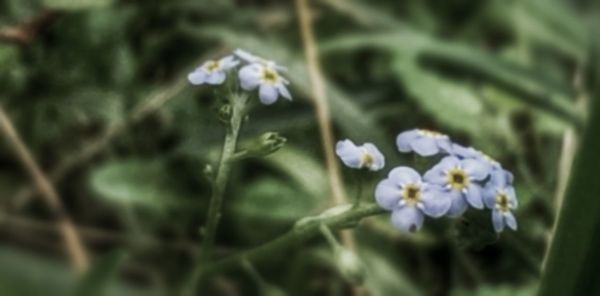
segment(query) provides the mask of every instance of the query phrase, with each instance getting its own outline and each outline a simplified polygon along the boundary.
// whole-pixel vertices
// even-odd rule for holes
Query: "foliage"
[[[299,219],[317,216],[331,205],[322,146],[311,100],[311,87],[293,1],[172,0],[168,1],[92,0],[0,0],[0,33],[52,10],[58,15],[37,29],[29,43],[0,40],[0,102],[42,167],[51,176],[69,213],[80,229],[88,250],[99,260],[87,276],[79,277],[68,269],[54,221],[38,198],[23,197],[32,186],[9,145],[0,141],[0,217],[2,240],[0,247],[0,295],[39,295],[51,290],[58,295],[84,291],[108,295],[169,295],[179,293],[193,270],[213,185],[203,171],[207,164],[216,167],[226,130],[216,114],[223,95],[211,89],[182,84],[187,74],[204,60],[218,57],[239,47],[287,65],[293,101],[254,109],[244,123],[239,146],[250,145],[262,133],[274,131],[288,139],[285,147],[270,156],[236,161],[226,187],[224,208],[216,241],[215,256],[222,257],[256,247],[293,229]],[[461,143],[479,147],[514,171],[519,199],[519,231],[511,235],[492,233],[490,221],[473,215],[431,223],[418,234],[409,236],[395,231],[380,217],[369,218],[356,227],[358,255],[366,266],[364,289],[372,295],[532,295],[537,288],[540,268],[557,209],[558,184],[569,175],[558,162],[574,153],[562,147],[567,135],[585,130],[587,118],[580,110],[600,82],[582,83],[595,57],[590,57],[590,21],[597,17],[595,1],[526,0],[513,1],[325,0],[310,2],[315,14],[315,26],[336,138],[374,142],[386,156],[387,169],[414,160],[396,152],[393,139],[401,131],[421,126],[442,131]],[[339,274],[322,237],[307,236],[307,240],[281,252],[266,249],[254,267],[264,282],[289,295],[347,295],[351,286]],[[566,233],[588,238],[587,251],[598,245],[589,227],[571,233],[579,214],[597,218],[597,208],[591,207],[593,164],[598,163],[593,141],[584,136],[580,158],[575,164],[574,179],[564,203],[555,254],[588,254]],[[237,265],[209,284],[214,295],[257,294],[262,283]],[[557,266],[567,266],[574,276],[584,271],[594,275],[594,267],[578,256],[572,263],[550,258],[548,279],[560,287],[562,277],[556,274]],[[372,200],[375,181],[384,177],[383,171],[365,180],[363,195]],[[359,194],[354,176],[343,170],[348,196]],[[564,288],[575,294],[592,283],[583,280],[566,282]],[[597,132],[596,126],[588,126],[585,136]]]

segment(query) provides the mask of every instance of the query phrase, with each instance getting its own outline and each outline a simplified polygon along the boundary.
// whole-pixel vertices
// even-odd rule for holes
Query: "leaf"
[[[557,219],[552,241],[547,256],[545,267],[540,286],[539,295],[549,296],[560,295],[600,295],[600,286],[598,282],[597,264],[600,260],[600,214],[600,183],[598,179],[600,140],[598,133],[600,126],[600,37],[600,25],[596,24],[593,36],[596,37],[590,60],[589,71],[590,82],[593,88],[591,91],[594,95],[590,100],[588,123],[582,136],[579,150],[576,154],[567,188]]]
[[[165,210],[175,208],[179,209],[192,208],[198,208],[199,203],[192,199],[187,192],[185,192],[174,178],[170,174],[166,165],[163,161],[148,161],[136,159],[130,159],[126,160],[109,162],[99,167],[93,171],[90,180],[90,184],[92,188],[100,197],[109,202],[123,206],[133,206],[156,210]]]
[[[114,0],[44,0],[44,4],[49,8],[71,10],[75,10],[95,8],[99,8],[108,6],[112,4]]]
[[[320,164],[312,157],[305,152],[291,145],[288,145],[276,153],[264,159],[264,161],[280,170],[292,179],[298,186],[302,190],[307,194],[319,198],[326,199],[326,195],[328,190],[327,176],[322,163]]]
[[[125,257],[124,253],[117,251],[109,254],[96,260],[90,270],[88,270],[78,284],[75,295],[78,296],[96,296],[109,295],[106,290],[110,287],[110,283],[115,277],[119,266]]]
[[[308,215],[314,212],[319,204],[317,197],[304,194],[286,182],[271,178],[269,179],[261,179],[245,186],[243,193],[235,203],[234,208],[236,213],[247,218],[257,219],[262,221],[279,222],[292,222],[300,218]]]
[[[396,268],[389,259],[384,257],[384,255],[365,249],[360,255],[360,256],[365,266],[366,272],[365,282],[364,285],[371,295],[376,296],[401,295],[406,295],[417,296],[422,294],[412,284],[405,274]]]

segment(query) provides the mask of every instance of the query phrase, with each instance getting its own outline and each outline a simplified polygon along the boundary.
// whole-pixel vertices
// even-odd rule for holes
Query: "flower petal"
[[[213,85],[217,85],[221,84],[225,81],[226,77],[226,76],[225,72],[221,71],[217,71],[217,72],[212,73],[207,76],[206,83]]]
[[[336,145],[336,153],[340,158],[345,165],[351,168],[361,168],[361,152],[359,148],[350,140],[345,140],[343,141],[339,141]]]
[[[388,175],[390,180],[391,180],[396,184],[402,186],[406,184],[412,184],[421,182],[421,178],[418,172],[411,168],[406,166],[397,167],[392,169]]]
[[[431,188],[429,185],[422,193],[423,210],[425,214],[435,218],[440,217],[446,214],[450,208],[452,201],[447,191],[443,191],[438,188]]]
[[[465,195],[467,202],[473,207],[479,209],[483,209],[484,206],[482,198],[482,191],[480,186],[476,184],[471,183],[467,188],[467,191]]]
[[[492,221],[494,228],[496,232],[501,232],[504,228],[504,218],[502,214],[499,210],[493,210],[492,213]]]
[[[391,219],[392,224],[398,229],[404,231],[411,232],[415,232],[419,230],[422,226],[424,218],[423,214],[417,207],[413,206],[405,206],[403,207],[397,208],[392,212]]]
[[[486,178],[489,174],[490,169],[489,165],[482,161],[475,159],[469,159],[471,158],[462,160],[462,165],[464,169],[468,174],[471,177],[476,180],[480,181]]]
[[[261,61],[261,59],[246,51],[238,48],[233,53],[241,59],[249,63],[256,63]]]
[[[462,193],[458,191],[452,190],[448,191],[447,191],[451,199],[451,205],[446,215],[450,217],[456,217],[461,215],[467,210],[468,206],[468,205]]]
[[[459,157],[463,159],[468,158],[479,158],[481,153],[475,149],[471,147],[467,147],[457,144],[453,144],[452,147],[452,154]]]
[[[483,202],[486,207],[492,210],[495,206],[496,192],[497,194],[496,188],[494,185],[489,182],[488,182],[484,188],[482,192],[482,196]]]
[[[505,212],[504,215],[504,220],[507,226],[513,230],[514,231],[518,230],[517,229],[517,224],[516,220],[514,216],[511,212]]]
[[[245,90],[252,90],[256,88],[260,85],[260,73],[261,65],[253,64],[242,67],[238,74],[240,82],[241,87]]]
[[[385,179],[378,183],[375,192],[375,198],[378,205],[383,208],[388,210],[392,210],[397,207],[401,197],[401,190],[398,185],[388,179]]]
[[[430,137],[420,136],[411,141],[410,144],[411,147],[414,152],[422,156],[432,156],[439,153],[440,149],[437,144],[436,140]]]
[[[275,87],[271,85],[264,84],[260,86],[259,91],[259,97],[261,102],[266,105],[270,105],[276,102],[278,97],[278,93],[276,88]]]
[[[445,136],[441,138],[437,138],[436,141],[437,145],[443,152],[450,153],[452,152],[452,143],[448,137],[446,136]]]
[[[367,143],[363,144],[363,146],[372,157],[373,161],[369,167],[370,171],[377,171],[382,169],[385,165],[385,159],[383,155],[375,145],[371,143]]]
[[[207,76],[205,72],[200,70],[197,70],[189,74],[188,75],[188,80],[191,84],[196,85],[200,85],[204,83],[205,83]]]
[[[275,85],[280,95],[281,95],[285,98],[289,100],[292,100],[292,97],[287,88],[283,83],[279,83]]]
[[[518,201],[514,187],[510,186],[505,188],[505,192],[506,192],[509,198],[509,204],[511,209],[516,209],[518,206]]]
[[[221,67],[222,68],[220,69],[225,71],[235,67],[239,64],[239,61],[235,59],[235,57],[231,55],[224,57],[218,61]]]
[[[451,169],[460,166],[460,160],[453,156],[448,156],[444,158],[437,164],[424,174],[424,179],[426,182],[438,185],[443,186],[447,185],[448,181],[446,172]]]
[[[399,134],[396,139],[396,143],[397,147],[400,152],[411,152],[412,150],[410,144],[413,140],[419,136],[418,131],[413,129],[413,130],[406,131]]]

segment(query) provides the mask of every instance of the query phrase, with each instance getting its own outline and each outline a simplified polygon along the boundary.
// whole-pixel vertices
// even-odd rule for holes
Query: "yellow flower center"
[[[213,72],[219,69],[220,67],[219,61],[210,61],[206,63],[206,68],[209,72]]]
[[[421,195],[421,193],[420,186],[413,184],[407,184],[409,185],[405,185],[402,192],[402,196],[406,203],[410,205],[413,205],[420,201]]]
[[[418,131],[421,135],[433,138],[440,138],[444,136],[444,135],[436,131],[425,129],[419,129]]]
[[[262,78],[264,82],[271,84],[273,84],[277,82],[279,78],[279,76],[277,72],[269,68],[264,68],[263,72],[262,73]]]
[[[372,165],[374,161],[374,160],[373,156],[369,153],[366,152],[361,155],[361,166],[364,167],[368,167]]]
[[[461,169],[456,168],[451,170],[450,170],[447,175],[447,181],[453,189],[461,190],[467,187],[468,186],[470,181],[465,171]]]
[[[500,210],[504,212],[509,211],[510,207],[509,198],[504,192],[501,192],[496,195],[496,207]]]

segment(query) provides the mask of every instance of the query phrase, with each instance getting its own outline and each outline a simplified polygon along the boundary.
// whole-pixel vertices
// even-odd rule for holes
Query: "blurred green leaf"
[[[318,204],[318,197],[309,196],[303,193],[286,182],[275,179],[268,179],[264,178],[247,185],[239,199],[234,203],[235,212],[247,218],[251,218],[266,221],[272,221],[291,222],[315,212]]]
[[[413,286],[409,279],[384,255],[368,250],[364,250],[360,255],[362,261],[365,265],[366,272],[366,276],[364,284],[367,290],[374,296],[402,295],[411,296],[416,296],[421,295],[417,288]]]
[[[168,167],[163,161],[151,161],[135,159],[129,159],[117,161],[109,162],[101,166],[94,170],[90,178],[90,184],[92,188],[100,197],[109,202],[124,206],[133,206],[156,210],[166,210],[175,208],[179,209],[192,208],[198,208],[199,203],[191,198],[189,193],[185,192],[169,172]]]
[[[506,285],[494,286],[483,286],[478,288],[474,291],[469,290],[469,291],[462,290],[458,290],[451,294],[453,296],[530,296],[534,294],[536,290],[537,286],[533,284],[531,284],[524,286],[510,286]]]
[[[589,81],[593,96],[590,101],[589,111],[589,118],[575,157],[567,188],[560,207],[551,244],[546,259],[539,295],[547,296],[562,295],[595,295],[600,294],[600,282],[598,282],[597,265],[600,260],[600,254],[598,250],[600,243],[600,182],[598,182],[597,173],[600,162],[598,154],[600,150],[600,139],[597,134],[600,129],[600,37],[600,23],[596,23],[593,37],[595,38],[591,54],[589,72]]]
[[[119,266],[126,256],[120,251],[115,251],[103,257],[98,258],[87,272],[83,276],[80,280],[76,289],[75,296],[97,296],[108,295],[108,289],[112,280],[116,277]]]
[[[45,5],[50,8],[70,10],[74,10],[94,8],[99,8],[107,6],[112,4],[114,0],[43,0]]]

